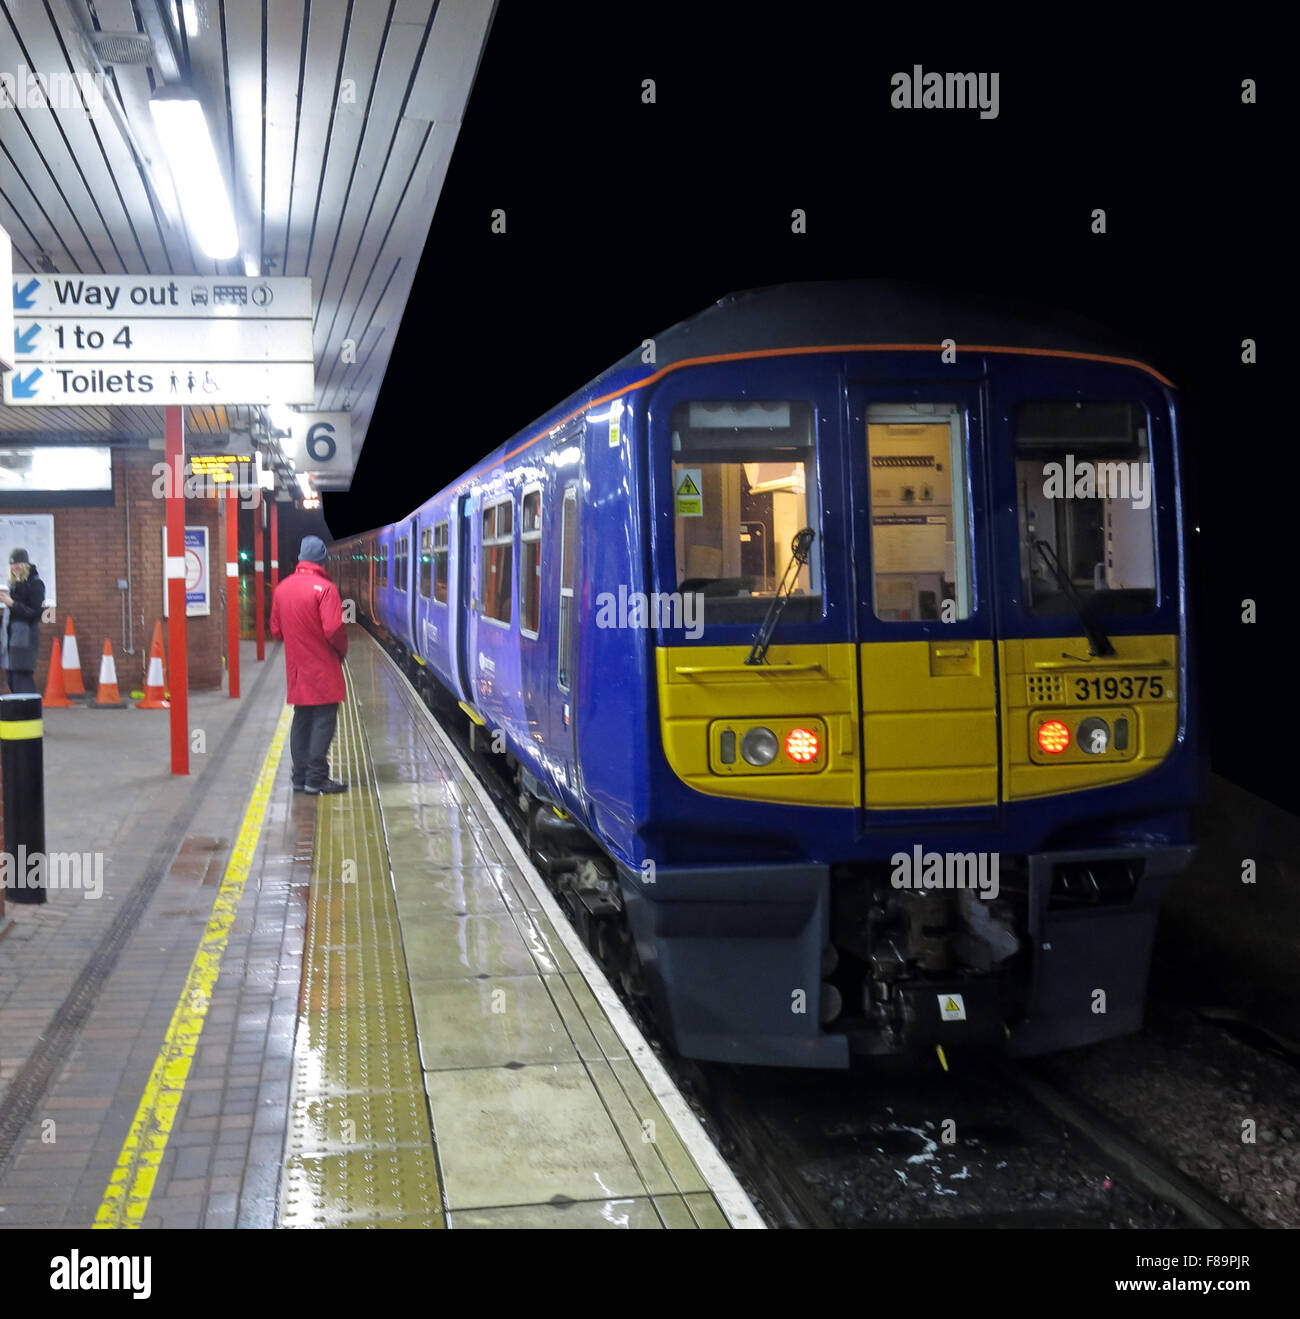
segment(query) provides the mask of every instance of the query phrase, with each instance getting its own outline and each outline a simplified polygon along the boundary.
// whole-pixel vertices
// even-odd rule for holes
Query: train
[[[1026,1058],[1139,1030],[1161,900],[1192,860],[1199,768],[1176,387],[1109,331],[1056,313],[915,285],[848,280],[779,285],[731,295],[642,344],[397,522],[331,543],[329,565],[345,597],[430,701],[444,704],[516,798],[530,851],[608,973],[649,1007],[668,1045],[687,1058],[769,1066],[845,1069],[859,1056],[983,1053]]]

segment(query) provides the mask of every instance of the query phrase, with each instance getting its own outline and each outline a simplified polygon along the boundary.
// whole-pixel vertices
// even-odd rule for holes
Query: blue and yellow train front
[[[1196,778],[1174,391],[1139,363],[988,347],[939,365],[937,352],[863,351],[744,354],[672,372],[628,400],[624,425],[645,435],[643,481],[649,525],[643,600],[651,621],[645,737],[650,770],[620,870],[625,909],[660,1012],[678,1048],[689,1056],[769,1064],[846,1066],[851,1054],[992,1045],[1025,1055],[1098,1040],[1139,1027],[1159,900],[1189,859]],[[792,541],[803,527],[815,533],[807,564],[790,566]],[[604,754],[594,730],[583,756]]]

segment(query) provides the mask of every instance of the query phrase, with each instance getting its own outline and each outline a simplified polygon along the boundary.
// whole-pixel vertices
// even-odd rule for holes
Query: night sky
[[[790,280],[885,276],[1034,300],[1087,316],[1122,333],[1181,388],[1193,536],[1190,567],[1213,768],[1297,811],[1300,777],[1287,763],[1289,710],[1276,696],[1293,642],[1289,415],[1281,405],[1282,184],[1291,170],[1281,128],[1280,37],[1244,19],[1197,35],[1183,18],[1178,33],[1093,9],[1033,10],[1023,21],[980,7],[951,20],[935,7],[911,6],[891,21],[875,6],[783,5],[778,23],[760,6],[674,6],[501,2],[351,493],[324,496],[329,529],[340,536],[400,517],[641,341],[734,290]],[[1000,113],[890,109],[891,76],[918,63],[926,71],[998,72]],[[1242,105],[1241,80],[1258,79],[1262,105]],[[1259,340],[1259,366],[1240,364],[1244,337]],[[792,208],[807,210],[808,233],[791,234]],[[1240,622],[1245,597],[1258,601],[1259,623]],[[641,103],[642,78],[656,79],[657,104]],[[1089,232],[1095,207],[1106,209],[1108,233]],[[490,213],[505,208],[507,234],[491,234]]]

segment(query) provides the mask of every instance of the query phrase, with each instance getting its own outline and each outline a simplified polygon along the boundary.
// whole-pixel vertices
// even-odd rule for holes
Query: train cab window
[[[433,550],[433,528],[425,526],[420,533],[420,555],[419,560],[420,572],[419,591],[422,598],[429,599],[431,594],[432,584]]]
[[[542,494],[539,486],[524,490],[521,508],[521,574],[520,583],[521,605],[521,633],[534,639],[538,636],[540,619],[542,514],[541,508]]]
[[[448,586],[449,522],[445,520],[435,524],[433,528],[432,552],[434,597],[436,601],[446,604],[448,596]]]
[[[808,526],[818,533],[808,563],[800,569],[784,616],[809,620],[821,616],[821,534],[813,411],[806,401],[772,401],[694,401],[675,405],[671,411],[673,520],[677,591],[702,596],[705,623],[762,621],[790,561],[792,541],[800,530]]]
[[[570,485],[564,490],[561,520],[561,561],[558,630],[557,679],[560,689],[570,691],[573,642],[573,619],[576,567],[576,525],[577,517],[576,486]]]
[[[948,622],[969,617],[973,610],[969,518],[966,483],[966,429],[964,412],[954,404],[934,403],[869,404],[867,416],[867,446],[869,462],[873,614],[886,623],[937,620]]]
[[[482,511],[482,554],[481,611],[484,617],[507,624],[511,621],[512,609],[513,500],[508,498],[485,507]]]
[[[1154,506],[1147,414],[1135,403],[1062,401],[1021,404],[1015,422],[1020,568],[1023,608],[1034,618],[1077,614],[1080,601],[1091,614],[1117,615],[1150,613],[1157,603],[1154,539]]]

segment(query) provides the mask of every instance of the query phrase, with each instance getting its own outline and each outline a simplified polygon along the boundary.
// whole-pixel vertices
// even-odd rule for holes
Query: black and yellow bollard
[[[42,701],[38,695],[0,695],[0,758],[2,762],[4,842],[5,855],[0,860],[7,897],[15,903],[40,904],[47,900],[45,881],[45,835]]]

